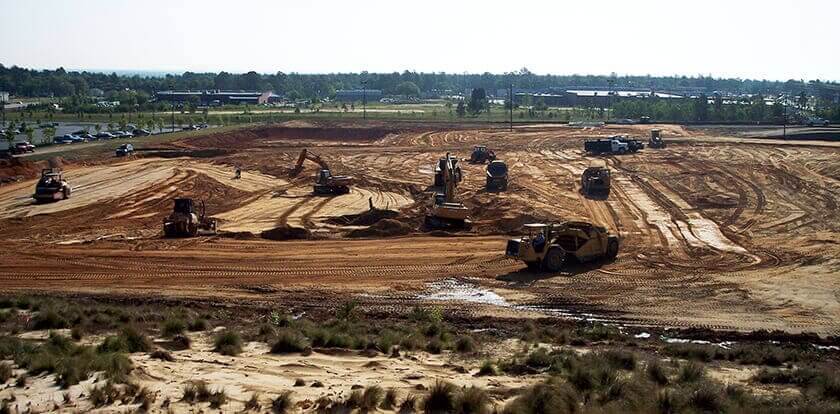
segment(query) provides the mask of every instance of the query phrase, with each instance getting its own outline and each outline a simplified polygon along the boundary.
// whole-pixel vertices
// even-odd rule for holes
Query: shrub
[[[506,413],[517,414],[560,413],[572,413],[578,411],[578,394],[565,383],[559,383],[549,380],[548,382],[537,384],[529,388],[521,395],[514,400],[505,410]]]
[[[174,358],[169,351],[163,350],[158,349],[158,350],[153,351],[149,356],[153,359],[159,359],[165,361],[171,362],[174,361]]]
[[[73,340],[78,341],[82,339],[84,334],[82,329],[78,326],[74,326],[71,330],[71,337]]]
[[[497,374],[496,366],[489,360],[485,360],[482,364],[478,371],[477,376],[493,376]]]
[[[448,413],[452,412],[455,404],[455,386],[450,383],[437,380],[430,390],[429,394],[423,401],[423,409],[426,414]]]
[[[131,361],[125,354],[119,353],[109,353],[107,354],[101,354],[96,356],[95,362],[92,368],[97,371],[104,371],[105,377],[113,381],[120,383],[126,381],[128,375],[134,367]]]
[[[410,394],[406,396],[406,397],[400,405],[398,413],[414,413],[416,410],[417,402],[417,398],[414,394]]]
[[[655,383],[661,386],[667,385],[669,381],[667,374],[664,368],[658,360],[653,360],[647,364],[646,372],[649,379]]]
[[[637,361],[636,356],[634,353],[622,350],[609,350],[601,354],[613,368],[631,371],[635,369]]]
[[[366,388],[363,393],[359,407],[365,410],[371,411],[376,409],[382,399],[383,394],[383,390],[379,385],[374,385]]]
[[[261,407],[260,400],[260,396],[257,392],[253,393],[249,400],[245,403],[244,408],[247,411],[259,411]]]
[[[257,338],[264,340],[268,340],[274,337],[276,333],[275,329],[272,325],[267,323],[262,323],[259,327],[257,335]]]
[[[6,297],[2,297],[1,299],[0,297],[0,308],[6,309],[7,308],[11,308],[14,306],[14,302],[10,298]]]
[[[5,383],[12,377],[13,373],[13,372],[12,368],[10,364],[3,362],[5,363],[0,363],[0,385]]]
[[[353,300],[344,302],[337,310],[336,315],[337,319],[342,320],[352,320],[355,316],[355,311],[358,306],[358,301]]]
[[[552,359],[548,352],[545,348],[538,348],[530,353],[527,358],[525,362],[527,366],[535,368],[546,368],[550,366],[552,362]]]
[[[726,398],[722,389],[718,386],[707,381],[703,381],[696,389],[694,389],[688,401],[689,405],[703,412],[720,412],[724,411]]]
[[[678,379],[681,382],[692,382],[697,381],[701,379],[705,376],[705,368],[702,364],[695,362],[691,361],[686,364],[682,366],[679,372]]]
[[[441,342],[441,341],[436,338],[432,338],[427,344],[426,347],[426,351],[432,354],[439,354],[442,352],[443,346]]]
[[[293,406],[293,401],[291,397],[292,394],[291,391],[285,391],[282,393],[272,401],[271,408],[273,413],[278,414],[283,414],[289,411]]]
[[[301,378],[297,378],[294,383],[293,386],[296,387],[301,387],[306,385],[306,381]]]
[[[363,396],[362,391],[357,389],[352,391],[342,404],[344,407],[352,409],[360,407],[362,403]]]
[[[143,386],[135,395],[133,403],[139,404],[138,411],[141,412],[147,412],[156,399],[156,394],[149,389]]]
[[[395,388],[392,387],[387,389],[380,405],[381,409],[390,410],[396,406],[398,398],[398,394]]]
[[[67,327],[68,325],[67,321],[53,309],[45,309],[47,310],[40,311],[32,318],[31,325],[33,330],[62,329]]]
[[[183,320],[176,318],[171,318],[164,321],[161,326],[161,335],[165,338],[169,338],[173,337],[177,335],[183,334],[186,329],[186,325]]]
[[[460,392],[457,395],[455,402],[454,412],[460,414],[485,414],[489,411],[488,408],[490,400],[485,391],[475,386],[468,387],[470,388],[465,388]]]
[[[193,319],[188,325],[188,330],[193,332],[204,331],[208,329],[208,323],[205,319],[199,318],[195,319]]]
[[[214,352],[229,356],[236,356],[242,352],[242,340],[240,336],[237,332],[230,330],[225,330],[216,337],[214,341]]]
[[[475,340],[469,336],[461,336],[457,339],[455,348],[457,352],[462,353],[472,353],[476,351],[477,347]]]
[[[278,354],[295,353],[304,351],[306,347],[305,339],[301,335],[296,332],[288,330],[283,330],[278,335],[276,340],[271,349],[271,353]]]
[[[144,352],[148,352],[151,348],[151,342],[146,335],[132,326],[126,326],[122,328],[120,335],[124,338],[127,345],[127,352],[131,353]]]
[[[214,391],[208,396],[207,400],[210,404],[210,409],[217,409],[226,404],[227,402],[227,397],[226,393],[223,388]]]

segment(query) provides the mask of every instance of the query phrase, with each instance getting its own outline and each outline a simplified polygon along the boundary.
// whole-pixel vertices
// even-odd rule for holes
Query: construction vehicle
[[[123,144],[118,147],[115,152],[115,155],[118,157],[133,155],[134,153],[134,149],[133,145],[129,143],[130,144]]]
[[[456,190],[456,174],[453,159],[448,152],[446,155],[442,173],[443,177],[443,193],[434,193],[430,210],[425,219],[425,223],[428,227],[435,228],[462,228],[470,226],[468,216],[469,211],[462,202],[457,201]]]
[[[503,191],[507,190],[508,180],[508,168],[504,161],[498,160],[493,160],[487,165],[486,172],[486,191]]]
[[[665,148],[666,144],[662,138],[660,129],[652,129],[651,134],[649,140],[649,148]]]
[[[290,175],[293,177],[298,175],[303,169],[303,164],[305,160],[310,160],[320,167],[316,178],[316,182],[313,188],[313,192],[320,195],[329,194],[344,194],[349,193],[350,187],[354,180],[352,176],[334,176],[326,162],[318,155],[306,149],[302,149],[295,166],[292,170]]]
[[[435,167],[434,186],[439,187],[444,186],[444,166],[447,162],[447,157],[441,157]],[[452,157],[448,157],[452,165],[453,171],[455,178],[454,185],[457,185],[462,179],[462,174],[460,166],[458,164],[460,158]]]
[[[473,149],[470,159],[469,163],[480,163],[491,162],[496,159],[496,155],[494,151],[490,150],[484,145],[476,145]]]
[[[624,154],[629,151],[628,144],[624,143],[613,137],[606,139],[586,140],[584,143],[584,150],[589,153],[596,155],[607,153],[616,154]]]
[[[613,259],[617,256],[619,248],[619,240],[617,236],[610,233],[603,227],[586,222],[570,221],[557,224],[546,224],[538,223],[528,224],[524,226],[529,235],[518,238],[508,240],[505,255],[509,257],[524,261],[530,269],[556,272],[560,270],[570,261],[587,262],[600,259]]]
[[[64,178],[61,170],[56,168],[50,168],[48,169],[42,169],[41,177],[36,185],[35,193],[32,196],[36,202],[43,202],[63,200],[70,197],[72,190],[70,186]]]
[[[583,194],[588,196],[595,195],[608,195],[610,191],[610,171],[604,163],[592,164],[581,173],[581,189]]]
[[[625,135],[619,135],[611,137],[611,138],[623,143],[627,144],[629,152],[635,153],[639,150],[644,149],[644,143],[639,140],[631,138]]]
[[[200,231],[213,234],[216,234],[217,224],[216,219],[207,217],[205,205],[203,200],[200,205],[200,212],[196,212],[194,200],[188,198],[178,198],[174,200],[173,212],[164,219],[163,229],[165,237],[195,237]]]

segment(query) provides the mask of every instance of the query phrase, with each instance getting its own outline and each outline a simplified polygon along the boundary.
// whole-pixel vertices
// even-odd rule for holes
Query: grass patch
[[[497,375],[497,370],[495,366],[492,361],[485,360],[480,367],[478,373],[475,375],[480,376],[493,376]]]
[[[678,381],[683,383],[699,381],[699,380],[704,378],[706,374],[705,371],[705,367],[700,363],[693,361],[689,361],[680,368],[678,375]]]
[[[171,338],[177,335],[183,334],[187,328],[186,323],[182,320],[178,318],[169,318],[164,321],[161,325],[160,329],[162,337],[167,338]]]
[[[454,412],[462,414],[485,414],[489,412],[489,408],[490,400],[486,392],[480,388],[473,386],[462,389],[456,396],[454,407]]]
[[[529,388],[506,407],[504,412],[507,414],[530,414],[553,413],[573,413],[579,411],[579,402],[578,393],[566,383],[559,382],[550,380],[544,383],[537,384]]]
[[[124,326],[121,330],[119,334],[115,336],[108,336],[98,348],[98,352],[126,352],[130,353],[145,352],[149,352],[152,347],[151,342],[147,336],[133,326]]]
[[[30,321],[31,330],[40,330],[63,329],[68,327],[68,323],[58,312],[51,308],[38,312]]]
[[[379,405],[384,393],[383,389],[379,385],[374,385],[366,388],[363,393],[361,399],[359,406],[362,410],[371,411],[375,410],[378,405]]]
[[[289,412],[292,408],[294,404],[291,391],[285,391],[272,400],[271,409],[272,413],[279,414],[283,414]]]
[[[476,352],[477,348],[477,344],[473,338],[469,336],[464,335],[457,338],[455,345],[455,350],[460,353],[472,353]]]
[[[447,413],[451,413],[455,406],[455,392],[456,388],[452,383],[437,380],[430,390],[428,395],[423,401],[423,411],[428,414]]]
[[[669,379],[666,370],[658,360],[651,360],[647,365],[646,370],[645,370],[648,378],[655,383],[661,386],[668,385]]]
[[[200,318],[196,318],[189,322],[188,327],[187,327],[189,331],[194,332],[206,331],[209,325],[207,320]]]
[[[161,349],[153,351],[150,355],[150,358],[155,359],[163,360],[164,361],[173,362],[174,358],[171,353],[165,350],[159,350]]]
[[[0,384],[5,384],[11,377],[12,379],[13,372],[12,367],[10,364],[3,362],[4,363],[0,363]]]
[[[299,333],[284,328],[277,336],[277,338],[271,349],[271,353],[276,354],[283,354],[303,352],[307,347],[305,340]]]
[[[230,330],[225,330],[214,338],[214,352],[229,356],[238,356],[242,351],[242,340],[240,336],[236,331]]]
[[[245,411],[259,411],[261,408],[260,398],[260,394],[255,392],[251,396],[245,403],[244,407]]]
[[[401,404],[400,404],[398,412],[401,413],[412,413],[416,412],[416,409],[418,400],[417,396],[412,394],[408,394]]]
[[[397,405],[398,397],[398,393],[396,389],[390,386],[385,393],[381,403],[380,408],[387,410],[391,410]]]

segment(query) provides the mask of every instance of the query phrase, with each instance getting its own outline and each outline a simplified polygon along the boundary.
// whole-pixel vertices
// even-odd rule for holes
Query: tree
[[[32,143],[32,142],[34,138],[34,130],[32,127],[28,127],[23,131],[27,138],[28,142]]]
[[[700,96],[694,100],[693,113],[695,121],[704,121],[708,120],[708,97],[704,94],[700,94]]]
[[[398,84],[396,88],[396,94],[401,95],[419,97],[420,95],[420,88],[413,82],[409,81],[405,81]]]
[[[468,108],[469,112],[473,115],[477,115],[484,110],[487,104],[487,97],[484,88],[474,88],[471,93],[471,96],[468,104]]]
[[[97,134],[101,132],[101,125],[97,123],[97,124],[94,125],[94,128]]]
[[[456,108],[456,112],[458,117],[462,118],[464,117],[466,113],[466,109],[463,101],[459,101],[457,106]]]
[[[805,91],[802,91],[798,96],[797,103],[800,109],[804,109],[807,105],[808,101],[808,97]]]
[[[4,138],[6,139],[8,146],[8,147],[11,151],[12,145],[13,147],[13,142],[15,138],[15,134],[14,129],[10,127],[5,131]]]
[[[46,144],[51,143],[53,139],[55,134],[55,128],[53,127],[46,127],[41,130],[42,135],[42,139],[41,143]]]

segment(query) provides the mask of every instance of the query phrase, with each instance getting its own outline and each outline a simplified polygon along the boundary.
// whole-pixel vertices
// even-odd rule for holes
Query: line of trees
[[[416,96],[425,91],[461,91],[474,88],[482,88],[491,94],[512,84],[516,89],[541,90],[572,85],[581,87],[648,88],[659,90],[672,90],[682,88],[702,88],[709,92],[722,91],[739,94],[776,94],[783,92],[797,94],[808,86],[802,81],[792,80],[784,82],[742,79],[718,79],[708,76],[689,77],[685,76],[660,77],[646,76],[588,75],[536,75],[526,68],[503,74],[459,74],[414,72],[306,74],[290,73],[260,74],[253,71],[239,74],[225,72],[213,73],[201,73],[185,72],[179,75],[147,76],[68,71],[62,68],[51,70],[35,70],[0,64],[0,89],[21,96],[47,96],[64,97],[88,94],[95,89],[105,92],[131,90],[150,95],[156,91],[174,89],[204,90],[208,89],[278,91],[292,99],[305,98],[314,99],[334,96],[336,90],[359,88],[365,80],[369,89],[380,89],[386,94]]]

